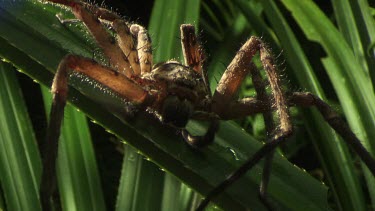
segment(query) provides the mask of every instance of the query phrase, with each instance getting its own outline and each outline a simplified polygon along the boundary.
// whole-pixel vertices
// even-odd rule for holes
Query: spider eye
[[[187,100],[186,99],[182,100],[181,100],[176,96],[173,96],[169,97],[164,101],[161,114],[163,123],[168,123],[173,125],[179,128],[184,128],[186,125],[193,112],[193,107],[191,103]]]

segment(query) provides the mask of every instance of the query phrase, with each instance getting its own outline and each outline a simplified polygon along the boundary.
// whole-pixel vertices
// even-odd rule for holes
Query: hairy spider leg
[[[68,81],[71,70],[73,70],[89,77],[101,84],[106,84],[106,86],[115,92],[121,97],[135,104],[142,105],[146,105],[152,101],[152,97],[143,89],[125,76],[108,67],[102,65],[90,59],[74,55],[67,55],[60,63],[54,78],[51,91],[53,95],[52,105],[50,115],[50,119],[45,142],[42,149],[42,156],[43,168],[40,191],[41,202],[43,210],[50,210],[50,205],[49,200],[56,187],[56,176],[55,169],[58,145],[58,141],[60,134],[60,129],[68,92]]]
[[[181,43],[184,60],[184,64],[192,69],[199,74],[202,78],[205,85],[206,92],[208,96],[210,100],[212,97],[208,81],[207,71],[204,70],[204,66],[205,56],[202,46],[200,44],[195,32],[195,27],[190,24],[182,24],[180,27]],[[201,111],[199,114],[195,114],[192,118],[197,119],[201,118],[202,114],[205,118],[203,119],[207,120],[207,118],[210,122],[209,126],[206,132],[203,136],[192,136],[187,130],[183,129],[182,134],[187,143],[194,147],[203,147],[213,142],[215,134],[218,129],[219,125],[219,120],[216,115],[211,115],[211,113],[204,112],[204,115]]]
[[[132,28],[131,24],[125,21],[119,16],[115,13],[109,10],[92,5],[87,3],[81,2],[96,18],[97,16],[99,20],[110,24],[115,31],[116,35],[117,42],[123,53],[124,53],[128,60],[132,69],[132,74],[138,76],[141,74],[141,67],[139,58],[144,55],[139,56],[137,46],[137,39],[138,33],[135,34],[131,32],[130,28]],[[152,60],[152,55],[151,58]]]
[[[259,194],[260,198],[265,206],[266,206],[268,210],[274,210],[271,202],[268,198],[267,190],[270,178],[271,171],[272,167],[272,162],[274,155],[274,151],[270,152],[265,158],[262,176],[259,190]],[[272,101],[267,94],[266,89],[266,84],[263,80],[259,71],[252,61],[250,65],[251,70],[250,72],[253,84],[257,94],[257,99],[268,102]],[[271,139],[276,126],[273,117],[271,104],[267,104],[269,110],[262,113],[265,125],[266,132],[267,136],[267,140]]]
[[[248,62],[253,56],[256,52],[257,47],[254,44],[254,42],[249,42],[249,39],[241,48],[237,53],[227,68],[220,80],[213,95],[212,104],[212,111],[216,113],[223,119],[230,119],[234,116],[230,112],[228,108],[233,101],[240,86],[250,70],[249,66],[250,62]],[[252,98],[248,98],[247,102],[251,104],[256,99]],[[236,118],[243,116],[243,114]]]
[[[98,15],[91,13],[90,9],[95,11],[95,6],[87,6],[87,4],[75,1],[59,0],[48,0],[52,2],[65,5],[71,7],[73,14],[86,25],[92,35],[95,39],[109,61],[111,67],[116,70],[120,73],[130,78],[133,74],[132,68],[126,55],[122,51],[117,42],[115,38],[111,36],[105,27],[100,23],[99,16],[102,13],[98,13]]]
[[[323,117],[328,124],[339,134],[346,143],[346,144],[350,146],[361,159],[375,177],[375,162],[374,158],[361,143],[361,142],[357,137],[352,131],[349,126],[330,106],[317,96],[311,93],[307,92],[294,92],[291,96],[289,101],[291,106],[311,107],[312,106],[316,107]]]
[[[326,103],[317,96],[307,92],[294,92],[289,98],[289,106],[316,107],[326,121],[358,155],[375,177],[375,161],[373,157],[364,147],[345,121]],[[247,161],[235,172],[232,174],[225,180],[213,189],[200,204],[196,210],[203,210],[208,205],[209,201],[221,193],[235,182],[247,172],[253,168],[260,160],[268,155],[276,149],[279,145],[288,139],[283,138],[276,141],[268,142],[261,148]],[[241,108],[246,106],[245,104],[241,104]],[[251,109],[254,104],[249,104]],[[264,204],[267,206],[270,204]]]
[[[292,125],[290,119],[287,101],[281,88],[281,85],[272,56],[266,45],[258,37],[251,37],[240,49],[224,73],[213,96],[213,110],[220,115],[227,114],[226,108],[235,95],[242,82],[249,72],[256,77],[254,78],[258,100],[265,102],[266,108],[264,115],[270,137],[265,146],[269,146],[265,149],[272,148],[264,155],[258,153],[265,151],[264,146],[251,158],[223,182],[211,191],[198,207],[198,210],[202,210],[208,203],[211,199],[225,190],[230,185],[248,171],[248,168],[252,168],[255,163],[265,156],[268,156],[263,175],[264,180],[260,188],[260,194],[262,201],[267,207],[271,208],[271,206],[266,198],[266,190],[269,179],[271,165],[271,161],[274,148],[281,142],[287,139],[292,133]],[[258,72],[255,66],[251,61],[253,57],[259,50],[262,65],[267,75],[271,89],[271,97],[267,96],[264,85]],[[274,125],[272,114],[273,109],[277,112],[279,123],[277,129]],[[221,102],[228,102],[226,104]]]
[[[200,45],[195,32],[195,28],[193,25],[189,24],[182,24],[180,27],[181,38],[181,42],[185,65],[190,67],[200,74],[203,75],[203,65],[205,58],[202,47]]]
[[[130,30],[133,35],[137,38],[137,45],[136,49],[137,49],[140,66],[141,72],[141,74],[151,72],[153,64],[152,48],[151,39],[147,31],[144,27],[137,24],[134,24],[130,26]]]
[[[206,90],[210,97],[212,98],[209,84],[207,71],[205,71],[205,67],[204,66],[206,58],[203,48],[200,44],[195,32],[195,28],[193,25],[189,24],[182,24],[180,27],[181,40],[182,52],[183,50],[184,63],[185,65],[190,67],[200,74],[201,75],[206,86]]]
[[[265,123],[268,137],[266,141],[270,141],[277,140],[277,138],[271,139],[273,138],[269,137],[274,135],[273,131],[277,130],[277,133],[280,133],[280,139],[285,139],[292,135],[293,127],[291,121],[287,99],[284,94],[282,89],[282,85],[280,79],[275,63],[274,59],[271,52],[264,42],[257,38],[256,37],[254,43],[259,43],[260,58],[263,67],[265,71],[272,91],[272,106],[274,106],[278,115],[277,115],[280,124],[276,127],[273,122],[272,112],[263,113]],[[274,150],[265,155],[265,160],[259,192],[260,194],[260,198],[265,206],[270,210],[273,210],[273,207],[267,195],[267,189],[269,182],[271,171],[272,165],[272,161],[274,154]],[[260,90],[262,94],[266,95],[264,87],[260,88],[264,90]],[[255,70],[255,76],[257,73]],[[256,95],[259,95],[258,91]]]
[[[288,111],[288,106],[301,106],[306,107],[315,106],[327,122],[359,156],[375,177],[375,161],[371,154],[367,151],[353,132],[352,132],[347,124],[331,107],[318,97],[310,93],[295,92],[289,98],[285,98],[282,92],[279,79],[277,75],[275,66],[268,48],[264,45],[262,41],[257,38],[252,37],[240,50],[237,54],[235,58],[248,56],[249,61],[259,48],[262,65],[266,71],[272,91],[273,102],[258,96],[257,101],[252,98],[245,98],[232,105],[244,111],[248,105],[248,109],[257,108],[259,103],[266,107],[262,114],[270,110],[275,110],[278,114],[280,124],[276,129],[270,142],[268,142],[237,170],[233,173],[224,181],[212,190],[196,209],[203,210],[210,200],[221,193],[249,170],[263,158],[269,156],[279,144],[286,141],[288,136],[292,134],[292,128]],[[232,94],[236,93],[236,83],[240,83],[244,78],[231,78],[235,76],[234,69],[244,69],[241,71],[251,71],[255,70],[252,64],[248,67],[243,67],[247,63],[243,59],[237,61],[238,66],[231,68],[232,62],[223,76],[228,78],[221,79],[214,95],[214,102],[224,102],[220,99],[230,99]],[[271,205],[267,199],[266,190],[269,177],[269,169],[263,171],[263,176],[266,180],[262,182],[260,189],[261,199],[267,208],[272,209]],[[221,105],[212,105],[222,115],[228,118],[228,113],[223,113]],[[241,113],[236,112],[236,115],[229,115],[231,117],[235,117]],[[261,85],[254,84],[259,89]],[[252,72],[252,76],[259,77],[253,73]],[[229,84],[228,88],[224,84]],[[252,111],[246,114],[252,114]],[[271,124],[270,122],[265,124]]]
[[[116,32],[116,38],[119,45],[124,54],[126,55],[130,64],[132,68],[133,74],[139,76],[141,73],[141,67],[139,59],[140,58],[136,48],[137,44],[136,38],[131,32],[126,22],[120,19],[117,19],[112,22],[112,27]]]

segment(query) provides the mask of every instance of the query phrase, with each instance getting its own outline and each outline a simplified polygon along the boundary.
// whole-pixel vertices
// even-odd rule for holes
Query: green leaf
[[[158,167],[152,163],[148,161],[135,150],[131,146],[125,146],[123,167],[122,170],[122,175],[120,184],[116,210],[160,210],[163,194],[159,194],[163,188],[164,172],[160,171]]]
[[[12,66],[2,61],[0,61],[0,125],[0,179],[2,190],[6,203],[7,210],[41,210],[38,198],[39,186],[39,182],[41,174],[41,162],[39,158],[36,141],[26,108],[14,70]]]
[[[361,41],[355,31],[348,34],[344,32],[353,30],[363,24],[354,23],[346,18],[344,19],[341,14],[347,4],[343,4],[341,9],[337,8],[338,12],[338,18],[340,18],[340,27],[344,30],[342,35],[330,21],[313,2],[309,1],[300,2],[288,0],[282,1],[290,11],[308,38],[321,44],[327,54],[327,58],[321,59],[324,65],[334,87],[350,126],[370,152],[375,153],[374,143],[372,140],[375,135],[375,108],[374,110],[375,99],[373,85],[364,64],[364,60],[358,60],[355,55],[360,56],[358,52],[362,51],[358,45]],[[374,200],[374,191],[375,179],[364,166],[367,181],[373,202]],[[345,35],[349,39],[354,50],[350,46],[345,38]],[[345,16],[352,13],[346,8]]]
[[[59,142],[59,149],[57,163],[58,186],[61,199],[62,207],[67,210],[105,210],[105,204],[100,182],[100,178],[92,144],[90,134],[85,115],[78,111],[73,107],[68,104],[65,108],[62,132]],[[47,88],[41,87],[46,108],[51,108],[52,96]],[[47,116],[49,113],[49,109],[47,109]]]

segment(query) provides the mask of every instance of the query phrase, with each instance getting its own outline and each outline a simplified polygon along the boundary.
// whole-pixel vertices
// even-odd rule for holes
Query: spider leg
[[[120,19],[115,19],[112,24],[112,28],[116,31],[116,35],[118,43],[120,47],[123,52],[127,57],[130,64],[132,68],[134,76],[135,75],[140,75],[141,73],[141,68],[140,64],[139,57],[136,47],[136,42],[135,38],[130,31],[130,30],[126,22]]]
[[[195,28],[193,25],[189,24],[182,24],[180,27],[181,38],[181,42],[183,53],[185,65],[190,67],[200,74],[202,75],[203,67],[203,63],[205,59],[205,54],[204,56],[203,50],[199,43],[195,33]]]
[[[369,169],[375,176],[375,161],[371,155],[364,147],[356,136],[350,129],[344,120],[327,104],[322,100],[316,96],[310,93],[295,92],[290,98],[289,101],[290,106],[297,105],[307,107],[314,106],[317,108],[328,123],[359,156]],[[235,172],[232,174],[224,181],[211,191],[201,203],[197,209],[198,210],[203,210],[207,205],[211,199],[223,192],[227,188],[231,185],[259,162],[263,158],[269,155],[269,153],[273,152],[280,143],[287,141],[286,136],[275,135],[273,139],[269,142],[268,142],[260,149],[247,161]]]
[[[184,60],[185,65],[191,68],[201,76],[205,85],[206,93],[208,93],[210,98],[212,97],[208,81],[208,76],[206,71],[204,71],[204,63],[205,57],[203,49],[200,45],[197,37],[195,33],[195,27],[190,24],[183,24],[180,26],[181,42]],[[201,147],[205,146],[209,144],[213,141],[215,134],[219,126],[219,122],[217,116],[211,117],[204,118],[210,120],[210,124],[206,132],[203,136],[191,136],[187,130],[182,130],[182,134],[187,143],[194,147]]]
[[[220,194],[240,178],[247,172],[253,168],[259,161],[270,153],[274,151],[279,145],[287,140],[285,135],[281,133],[278,133],[269,141],[261,148],[249,159],[237,169],[237,170],[227,177],[227,179],[225,180],[214,188],[214,189],[209,192],[206,197],[200,204],[197,208],[196,211],[200,211],[204,209],[212,199]]]
[[[271,103],[266,99],[261,99],[267,106],[271,105],[277,112],[279,118],[280,126],[278,127],[278,131],[282,131],[288,134],[292,132],[292,126],[289,115],[288,104],[281,88],[281,84],[274,63],[273,58],[265,44],[257,37],[251,37],[241,48],[234,58],[221,78],[213,96],[212,110],[221,117],[228,109],[228,105],[230,105],[243,80],[249,71],[250,73],[254,68],[250,61],[258,50],[260,53],[261,61],[268,78],[272,92],[272,96],[273,102]]]
[[[98,18],[101,13],[93,14],[92,11],[94,7],[84,3],[76,1],[60,0],[48,0],[51,2],[60,4],[65,5],[71,7],[74,15],[85,24],[103,51],[110,63],[112,68],[125,75],[130,78],[133,74],[134,71],[126,55],[122,51],[117,42],[109,33],[105,27],[101,24]],[[113,14],[111,18],[115,18]]]
[[[144,27],[137,24],[134,24],[130,26],[130,30],[133,35],[137,38],[137,47],[136,47],[138,54],[139,61],[140,65],[141,73],[142,74],[149,72],[151,72],[153,63],[152,50],[151,39],[147,32],[147,31]]]
[[[273,152],[268,153],[265,158],[263,170],[262,177],[259,190],[259,195],[261,200],[268,210],[272,210],[274,209],[268,197],[267,190],[270,178],[271,171],[272,167],[272,162],[274,155],[275,151],[271,151]],[[268,96],[266,90],[266,85],[262,79],[259,71],[253,62],[250,64],[251,68],[250,74],[252,78],[253,84],[255,88],[257,95],[257,99],[267,102],[271,101]],[[272,107],[269,103],[267,108],[270,109],[262,113],[265,125],[267,137],[266,141],[272,139],[272,134],[275,129],[275,124],[272,113]]]
[[[235,96],[242,82],[247,75],[251,70],[249,66],[250,62],[245,62],[251,60],[257,51],[258,47],[258,44],[254,42],[254,38],[250,38],[240,49],[235,56],[229,65],[221,78],[213,95],[212,104],[212,111],[216,113],[221,117],[225,114],[227,110],[227,106],[232,103]],[[224,118],[226,119],[226,114]]]
[[[220,105],[213,105],[213,107],[220,117],[240,117],[240,111],[234,111],[233,114],[223,111],[226,106],[238,108],[246,114],[254,113],[254,111],[244,112],[248,109],[258,109],[255,113],[259,111],[266,114],[276,110],[280,124],[276,129],[270,142],[268,142],[237,170],[233,173],[224,181],[211,191],[201,203],[197,210],[202,210],[208,203],[213,198],[221,193],[249,170],[262,159],[270,155],[280,143],[285,142],[292,132],[292,128],[288,111],[288,106],[295,106],[297,105],[307,107],[314,106],[317,108],[328,123],[360,157],[367,166],[374,176],[375,174],[375,161],[371,155],[364,147],[346,123],[331,107],[318,97],[310,93],[305,93],[295,92],[287,99],[282,92],[279,79],[277,75],[272,57],[267,48],[259,39],[252,37],[240,50],[224,74],[213,97],[213,102],[227,102],[232,99],[240,84],[246,74],[244,72],[251,71],[252,77],[258,77],[254,72],[255,68],[247,67],[244,58],[251,59],[257,50],[259,50],[262,64],[267,74],[272,92],[272,100],[262,99],[262,85],[258,83],[253,79],[257,91],[258,99],[246,98],[238,101],[225,104],[224,108]],[[265,169],[263,175],[263,179],[260,192],[262,200],[269,209],[272,209],[266,197],[266,192],[269,170]],[[272,124],[270,117],[265,117],[266,124]],[[262,103],[265,107],[263,111],[259,107]]]
[[[203,209],[210,199],[221,193],[229,186],[238,179],[257,163],[261,158],[266,157],[265,167],[263,173],[263,179],[260,188],[260,196],[265,205],[270,209],[273,209],[267,198],[266,190],[268,185],[271,167],[271,161],[273,156],[273,152],[277,145],[287,139],[292,133],[292,126],[289,114],[288,103],[281,88],[281,85],[272,56],[266,45],[258,37],[251,37],[241,48],[227,68],[218,84],[213,97],[213,111],[217,113],[222,117],[228,108],[242,82],[249,72],[253,75],[253,80],[257,93],[257,99],[264,103],[265,107],[263,114],[266,125],[269,138],[269,142],[262,148],[251,158],[223,182],[211,191],[200,205],[198,209]],[[251,61],[257,51],[259,51],[261,62],[267,75],[272,93],[271,97],[266,95],[265,86],[262,82],[259,72]],[[272,112],[273,108],[277,112],[279,125],[276,127],[273,121]]]
[[[43,210],[50,210],[50,205],[49,200],[55,189],[56,184],[55,165],[57,155],[58,143],[59,134],[68,92],[68,81],[71,69],[79,73],[84,74],[102,84],[106,84],[108,88],[109,88],[125,99],[128,99],[129,101],[139,105],[146,105],[153,100],[151,95],[125,76],[105,66],[99,64],[92,60],[82,57],[74,55],[67,55],[60,63],[54,78],[52,86],[53,99],[50,116],[50,120],[47,132],[46,140],[43,146],[42,151],[43,159],[42,157],[43,168],[40,192],[40,196]]]
[[[139,37],[137,33],[133,33],[134,29],[133,30],[129,29],[129,24],[125,21],[119,16],[115,13],[106,9],[94,6],[87,3],[81,3],[84,5],[97,17],[98,17],[100,21],[107,22],[112,26],[116,33],[116,38],[119,46],[127,58],[129,62],[132,69],[134,75],[141,75],[142,64],[144,66],[146,59],[151,63],[150,67],[152,67],[152,56],[151,54],[151,60],[149,58],[150,56],[144,56],[144,53],[140,52],[138,48],[140,45],[140,41],[142,46],[144,45],[144,41],[139,39],[144,37],[143,33]],[[147,58],[142,60],[143,61],[140,66],[140,58],[142,57]],[[151,42],[149,41],[147,47],[151,49]],[[140,28],[144,29],[143,27],[139,26]],[[144,32],[147,30],[142,30]],[[138,41],[136,40],[138,36]]]
[[[365,164],[375,177],[375,161],[373,157],[365,148],[360,141],[352,131],[348,125],[330,106],[317,96],[307,92],[294,92],[290,98],[290,104],[294,106],[296,105],[306,107],[315,106],[322,115],[327,122],[357,154]]]
[[[212,119],[210,122],[210,124],[206,132],[203,136],[194,136],[192,135],[185,129],[182,130],[182,135],[186,142],[191,146],[197,148],[201,148],[206,146],[210,144],[214,139],[215,134],[217,131],[219,127],[219,120],[217,119]]]
[[[109,21],[117,35],[117,40],[119,45],[121,49],[127,57],[131,66],[133,70],[134,75],[138,75],[143,74],[147,72],[151,72],[153,63],[152,53],[152,49],[151,40],[145,28],[137,24],[133,24],[131,25],[123,20],[116,14],[104,8],[96,7],[86,3],[82,3],[94,14],[101,20]]]
[[[201,46],[197,37],[195,33],[195,28],[193,25],[189,24],[182,24],[180,28],[181,40],[182,49],[183,53],[184,61],[185,65],[190,67],[202,76],[203,80],[205,84],[207,93],[209,93],[211,98],[211,93],[209,84],[208,79],[207,71],[204,70],[205,55],[202,46]]]

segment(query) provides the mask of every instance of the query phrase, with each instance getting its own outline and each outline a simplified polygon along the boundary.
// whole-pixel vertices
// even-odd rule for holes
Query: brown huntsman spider
[[[41,197],[43,209],[48,211],[49,205],[49,198],[54,191],[55,169],[58,141],[62,119],[68,93],[68,79],[71,72],[77,72],[90,78],[107,87],[124,99],[142,110],[150,112],[164,124],[170,125],[180,131],[187,143],[195,148],[206,146],[212,142],[220,120],[228,120],[256,114],[262,113],[265,121],[268,138],[267,143],[236,171],[209,193],[197,209],[202,210],[212,198],[221,193],[263,158],[267,160],[264,170],[260,190],[261,201],[270,209],[274,208],[267,198],[267,187],[270,171],[270,162],[274,149],[289,138],[293,132],[289,110],[290,106],[316,107],[328,123],[352,148],[375,176],[375,161],[360,143],[358,139],[348,126],[330,106],[313,94],[306,92],[295,92],[287,95],[282,91],[281,83],[272,54],[267,46],[260,38],[252,37],[245,42],[226,69],[212,95],[208,83],[207,74],[203,66],[205,56],[196,36],[194,26],[187,24],[181,26],[181,41],[185,64],[174,61],[169,61],[153,65],[152,48],[150,39],[145,28],[136,24],[129,24],[112,12],[89,4],[73,0],[48,0],[52,2],[70,7],[74,15],[85,24],[109,61],[111,65],[103,65],[91,59],[75,55],[68,55],[60,62],[52,84],[53,101],[47,138],[47,146],[43,153],[43,171],[41,187]],[[207,132],[202,136],[191,136],[185,127],[189,119],[206,120],[210,122]],[[257,93],[256,97],[236,98],[236,94],[242,82],[247,75],[251,76]],[[270,87],[271,92],[266,92],[265,81],[252,61],[253,56],[258,53]],[[114,39],[102,22],[109,23],[118,37]]]

